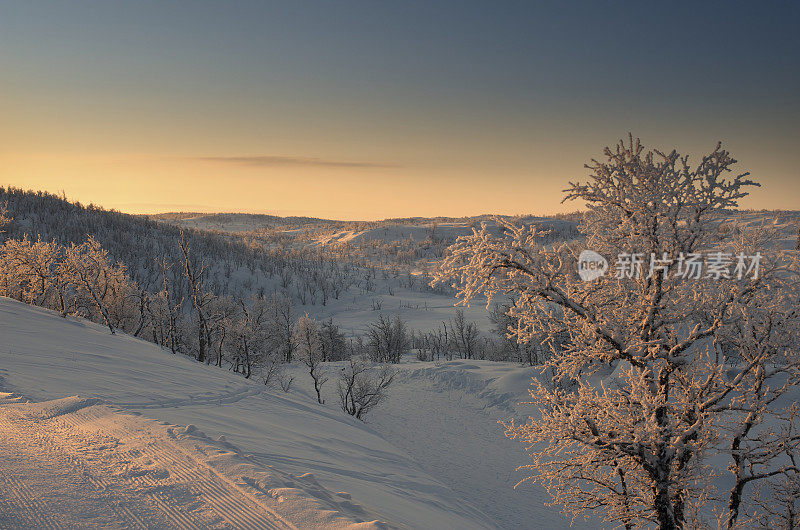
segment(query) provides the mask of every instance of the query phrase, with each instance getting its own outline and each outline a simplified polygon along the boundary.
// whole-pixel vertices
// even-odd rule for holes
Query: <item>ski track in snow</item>
[[[144,528],[154,525],[149,523],[167,523],[146,506],[133,496],[128,496],[123,500],[108,481],[103,479],[86,461],[67,449],[67,444],[59,442],[50,428],[18,418],[10,419],[13,414],[8,408],[0,411],[0,497],[2,503],[0,510],[0,527],[68,528],[92,525],[110,525],[129,528]],[[24,402],[18,395],[1,393],[0,404],[19,403]],[[91,443],[87,437],[84,442]]]
[[[207,462],[210,457],[233,454],[218,450],[224,442],[213,444],[191,426],[182,428],[117,412],[93,399],[70,398],[31,405],[12,393],[0,393],[0,528],[50,529],[100,527],[131,528],[212,528],[291,529],[297,527],[277,513],[256,495],[278,504],[284,499],[272,490],[260,491],[257,479],[244,475],[237,481],[219,472]],[[384,524],[374,521],[370,523],[354,523],[358,527],[382,528]]]

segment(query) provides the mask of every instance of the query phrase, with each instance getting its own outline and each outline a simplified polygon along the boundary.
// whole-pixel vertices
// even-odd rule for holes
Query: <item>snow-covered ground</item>
[[[540,486],[528,483],[513,487],[527,475],[515,468],[528,462],[521,443],[505,439],[503,426],[497,421],[514,417],[524,420],[531,411],[529,406],[517,404],[527,398],[526,390],[532,376],[538,375],[538,369],[488,361],[455,361],[436,363],[409,362],[398,367],[398,378],[387,402],[365,419],[385,438],[405,450],[428,471],[441,480],[463,498],[470,500],[503,528],[537,528],[544,524],[552,528],[567,528],[569,520],[559,515],[556,508],[546,506],[549,497]],[[579,528],[586,526],[579,520],[574,527]]]
[[[319,406],[307,391],[307,376],[297,369],[295,387],[287,394],[244,379],[225,370],[202,365],[123,334],[113,336],[100,326],[82,320],[64,319],[49,311],[0,297],[0,385],[8,400],[17,397],[40,404],[1,405],[5,447],[28,447],[13,465],[0,457],[0,468],[17,482],[6,479],[4,487],[19,493],[1,507],[7,520],[40,511],[70,527],[80,511],[66,512],[59,508],[70,481],[79,481],[75,494],[109,507],[97,512],[98,521],[139,517],[144,521],[170,520],[150,492],[165,496],[164,502],[199,525],[249,526],[241,521],[230,521],[231,512],[259,513],[259,521],[287,522],[300,527],[364,524],[424,528],[509,528],[566,527],[570,522],[545,504],[545,491],[526,485],[511,489],[524,475],[514,469],[526,461],[521,445],[506,440],[496,420],[524,414],[518,405],[533,372],[530,368],[488,362],[402,363],[390,400],[361,422],[341,413],[335,398],[335,365],[330,365],[331,379],[324,388],[328,401]],[[39,495],[36,474],[19,474],[37,458],[63,475]],[[25,503],[33,494],[39,505]]]
[[[71,397],[37,403],[21,403],[21,396],[0,392],[0,439],[0,527],[49,528],[101,527],[248,528],[280,529],[320,527],[333,528],[388,528],[388,524],[371,518],[363,508],[351,502],[347,494],[328,492],[309,474],[298,476],[286,475],[246,455],[222,438],[214,442],[191,425],[182,428],[116,411],[94,398]]]
[[[512,418],[523,419],[531,412],[530,407],[518,404],[526,399],[526,390],[532,377],[538,374],[538,368],[524,367],[517,364],[475,360],[459,360],[436,362],[421,362],[408,357],[393,367],[397,373],[389,392],[389,398],[366,417],[366,423],[393,445],[404,450],[427,471],[489,516],[502,528],[538,528],[535,522],[543,520],[554,528],[567,528],[570,521],[557,514],[557,509],[545,505],[548,499],[546,493],[538,486],[526,484],[513,488],[526,475],[515,468],[526,463],[525,449],[520,443],[506,439],[499,420]],[[326,403],[338,404],[336,377],[344,363],[330,363],[327,369],[332,378],[321,390]],[[311,379],[299,366],[292,371],[298,389],[311,398],[314,393]]]

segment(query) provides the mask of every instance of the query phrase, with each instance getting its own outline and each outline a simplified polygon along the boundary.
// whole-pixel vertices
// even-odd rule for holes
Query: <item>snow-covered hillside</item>
[[[309,474],[298,476],[284,474],[247,455],[221,437],[215,442],[191,425],[183,428],[117,411],[94,398],[70,397],[36,403],[24,403],[22,397],[9,393],[0,394],[0,462],[0,527],[35,528],[117,527],[124,528],[258,528],[270,529],[305,527],[347,528],[386,528],[391,526],[379,520],[364,521],[370,517],[364,508],[351,502],[348,494],[328,492]]]
[[[545,505],[550,499],[541,486],[528,483],[513,487],[527,475],[515,468],[528,462],[524,449],[520,443],[506,439],[503,426],[497,421],[513,417],[524,420],[534,409],[519,402],[528,400],[527,390],[532,377],[539,375],[540,367],[527,367],[516,364],[476,360],[458,360],[439,362],[423,362],[407,359],[394,367],[397,371],[396,382],[390,390],[388,399],[366,418],[367,423],[392,444],[407,451],[426,470],[489,516],[502,528],[539,528],[543,521],[551,528],[569,528],[569,519],[559,514],[558,509]],[[297,381],[310,395],[313,391],[308,375],[298,372]],[[330,383],[323,391],[331,402],[335,401],[336,386]],[[582,528],[586,524],[580,519],[572,528]]]
[[[342,221],[311,218],[283,217],[236,213],[216,214],[162,214],[149,216],[153,219],[185,228],[224,232],[236,234],[277,232],[285,235],[304,245],[330,247],[345,245],[359,246],[368,243],[377,242],[387,245],[403,241],[452,243],[457,237],[470,234],[473,228],[485,223],[494,233],[499,233],[500,229],[495,216],[486,215],[461,218],[425,218],[391,219],[376,221]],[[535,216],[499,216],[515,223],[536,224],[557,234],[560,238],[577,237],[577,218],[569,219]]]
[[[368,523],[419,528],[514,528],[539,526],[566,527],[568,523],[555,509],[544,507],[545,492],[524,487],[515,491],[510,488],[521,476],[513,468],[525,461],[520,446],[505,441],[496,420],[513,413],[532,372],[515,366],[492,363],[407,363],[402,366],[391,400],[363,423],[343,414],[333,398],[319,406],[306,392],[299,372],[297,389],[287,394],[244,379],[225,370],[205,366],[124,334],[110,335],[106,329],[87,321],[61,318],[47,310],[0,298],[0,385],[11,405],[1,405],[5,449],[27,446],[14,462],[0,458],[6,478],[3,487],[17,492],[16,500],[0,508],[24,517],[47,505],[46,516],[70,525],[75,511],[63,514],[48,499],[48,490],[57,497],[71,479],[65,468],[112,481],[93,496],[112,507],[127,506],[132,514],[97,513],[97,517],[139,517],[146,522],[171,517],[146,495],[157,490],[162,501],[198,524],[248,526],[230,519],[228,502],[251,507],[254,513],[274,513],[276,518],[303,527]],[[43,476],[11,480],[38,458],[63,474],[40,493]],[[91,481],[79,485],[90,492]],[[27,399],[41,404],[20,405]]]

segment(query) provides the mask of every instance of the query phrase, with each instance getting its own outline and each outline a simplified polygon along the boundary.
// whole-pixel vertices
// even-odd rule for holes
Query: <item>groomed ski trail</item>
[[[41,403],[27,403],[19,395],[0,392],[0,528],[50,529],[103,527],[118,528],[237,528],[281,530],[299,527],[274,509],[288,497],[294,515],[320,508],[300,490],[284,487],[280,479],[273,477],[272,469],[252,462],[224,441],[212,441],[192,426],[183,428],[117,411],[95,399],[73,397]],[[337,527],[384,528],[389,526],[378,521],[364,522],[337,514],[328,507],[327,512]],[[259,488],[264,483],[276,484],[278,488]],[[238,475],[228,475],[217,468],[235,471]]]

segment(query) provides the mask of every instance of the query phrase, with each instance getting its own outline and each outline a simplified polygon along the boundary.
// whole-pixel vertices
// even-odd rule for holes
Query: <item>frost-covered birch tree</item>
[[[797,384],[797,320],[785,310],[798,302],[796,280],[797,264],[775,247],[761,248],[753,238],[739,237],[725,227],[725,210],[735,207],[753,183],[746,174],[731,173],[736,161],[719,145],[694,166],[676,152],[647,151],[632,137],[605,151],[604,161],[592,160],[588,182],[570,184],[565,199],[584,201],[588,209],[580,226],[585,240],[553,246],[535,226],[505,225],[504,235],[494,236],[484,227],[458,239],[449,250],[435,281],[452,283],[464,305],[480,295],[512,297],[511,315],[519,324],[510,334],[523,343],[537,337],[563,343],[553,351],[546,365],[554,380],[534,380],[530,392],[536,411],[526,423],[507,422],[506,434],[530,447],[529,479],[545,485],[555,503],[574,516],[596,512],[607,522],[627,527],[655,525],[663,529],[683,528],[706,512],[700,507],[715,494],[724,508],[728,494],[709,490],[711,470],[705,457],[711,450],[740,455],[740,477],[754,471],[741,462],[747,453],[731,444],[730,428],[749,438],[765,430],[763,409],[773,394],[747,398],[754,383],[769,377],[771,392],[782,392]],[[592,281],[582,281],[576,270],[580,250],[589,248],[612,261],[610,272]],[[794,473],[786,451],[760,452],[756,473],[776,471],[783,477]],[[771,319],[783,329],[763,348],[757,347]],[[708,255],[705,271],[692,266]],[[632,269],[637,257],[643,258],[639,274]]]
[[[63,278],[68,277],[75,286],[80,297],[86,300],[87,310],[90,306],[94,307],[111,333],[115,334],[115,320],[112,316],[113,305],[122,304],[131,289],[125,265],[120,263],[115,265],[111,263],[108,253],[93,236],[89,236],[86,242],[80,245],[73,244],[64,249],[64,258],[59,264],[55,277]]]
[[[294,328],[292,338],[298,358],[306,367],[313,381],[318,401],[320,404],[324,404],[324,400],[321,395],[321,387],[329,380],[325,369],[322,365],[322,346],[320,336],[320,330],[318,322],[310,317],[306,314],[299,319]]]
[[[203,284],[207,271],[205,260],[197,260],[192,255],[189,241],[181,229],[179,246],[181,251],[183,269],[188,285],[191,302],[197,316],[197,332],[199,348],[197,358],[198,362],[205,363],[207,358],[208,328],[207,306],[213,301],[213,294],[204,290]]]

